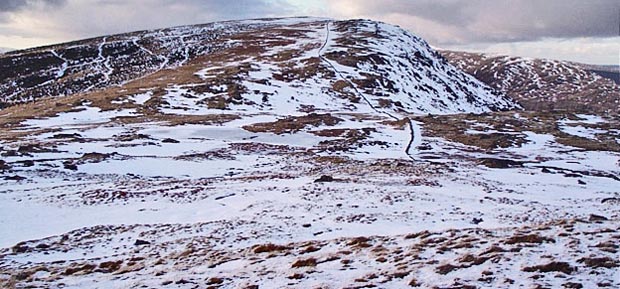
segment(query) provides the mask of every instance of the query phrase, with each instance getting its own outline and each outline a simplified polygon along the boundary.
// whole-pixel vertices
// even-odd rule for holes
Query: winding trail
[[[336,74],[340,78],[348,83],[350,87],[352,87],[356,94],[364,100],[368,104],[371,109],[380,114],[383,114],[396,121],[400,121],[402,119],[388,111],[382,110],[373,105],[367,97],[358,89],[356,85],[342,74],[330,60],[323,56],[323,51],[330,40],[330,31],[329,26],[332,21],[328,21],[325,26],[326,30],[326,36],[323,45],[319,48],[318,57],[330,67]],[[410,138],[404,151],[405,153],[410,159],[415,161],[416,159],[411,152],[411,150],[417,147],[421,142],[421,131],[419,125],[407,117],[404,118],[408,121],[410,133]]]

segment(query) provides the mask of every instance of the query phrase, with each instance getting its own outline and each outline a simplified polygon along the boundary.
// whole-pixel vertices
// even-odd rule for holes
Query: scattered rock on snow
[[[137,239],[134,243],[135,246],[147,245],[151,244],[151,242],[139,239]]]
[[[166,138],[164,139],[160,142],[165,143],[179,143],[181,142],[175,139],[170,138]]]
[[[479,163],[489,168],[510,168],[521,167],[523,166],[523,162],[504,159],[490,158],[482,158]]]
[[[315,183],[326,182],[332,182],[336,180],[333,177],[325,175],[322,176],[314,181]]]
[[[11,176],[7,176],[3,179],[6,180],[18,181],[24,180],[27,178],[17,175],[13,175]]]
[[[606,221],[609,219],[603,216],[594,214],[590,214],[589,219],[590,222]]]

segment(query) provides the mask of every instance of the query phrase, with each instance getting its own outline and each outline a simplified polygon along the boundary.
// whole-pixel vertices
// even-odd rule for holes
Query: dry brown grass
[[[279,252],[287,250],[291,249],[290,248],[286,246],[277,245],[273,244],[264,244],[262,245],[257,245],[252,248],[253,252],[257,254],[264,253]]]
[[[434,116],[414,117],[414,119],[423,122],[423,133],[428,136],[441,137],[451,141],[486,150],[491,150],[499,148],[517,147],[523,145],[527,140],[525,132],[530,132],[553,135],[558,143],[588,150],[600,150],[620,152],[620,144],[615,141],[616,136],[610,132],[615,128],[620,127],[620,119],[610,115],[605,115],[607,122],[596,124],[579,124],[587,127],[609,131],[608,133],[598,134],[596,139],[589,139],[567,134],[560,130],[558,122],[564,119],[579,120],[573,113],[558,111],[549,111],[547,112],[519,112],[520,117],[515,117],[515,112],[500,112],[480,114],[465,114]],[[478,134],[466,133],[467,130],[475,130],[483,132]]]
[[[315,267],[317,264],[317,260],[314,258],[310,258],[306,259],[301,259],[294,262],[291,266],[292,268],[309,267]]]
[[[313,126],[317,127],[322,125],[333,126],[344,120],[328,114],[321,114],[311,113],[307,115],[295,117],[289,117],[272,122],[262,123],[257,123],[244,126],[243,129],[253,132],[268,132],[277,134],[294,133],[303,129],[308,126]]]
[[[537,234],[529,234],[527,235],[519,235],[513,236],[507,239],[504,243],[507,244],[530,243],[528,244],[554,243],[556,243],[554,239],[549,237],[545,237]]]
[[[546,264],[527,267],[524,267],[522,270],[525,272],[539,272],[543,273],[552,272],[561,272],[566,274],[570,274],[577,270],[569,264],[565,262],[551,262]]]

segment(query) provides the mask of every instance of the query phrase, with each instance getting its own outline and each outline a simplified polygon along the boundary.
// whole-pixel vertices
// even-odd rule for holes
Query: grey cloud
[[[428,40],[431,44],[439,46],[462,45],[477,43],[503,43],[521,41],[535,41],[547,38],[608,37],[619,36],[620,18],[620,2],[616,0],[400,0],[316,0],[312,3],[299,0],[0,0],[0,36],[54,39],[63,41],[130,31],[225,20],[285,16],[295,16],[302,14],[340,18],[371,18],[399,25]],[[37,24],[20,22],[14,19],[37,19]]]
[[[292,6],[281,0],[159,0],[137,1],[115,0],[94,0],[91,7],[98,7],[93,16],[85,18],[81,17],[77,19],[58,19],[60,25],[69,29],[75,29],[76,34],[83,35],[90,33],[104,34],[108,33],[127,32],[132,30],[168,27],[176,25],[193,24],[224,20],[252,18],[268,15],[284,15],[292,10]],[[81,27],[74,27],[76,22],[80,23]]]
[[[569,38],[578,37],[611,37],[619,35],[620,19],[620,3],[616,0],[592,0],[588,1],[578,0],[452,0],[435,1],[427,0],[410,1],[406,0],[385,0],[380,2],[371,0],[361,0],[353,2],[359,8],[358,13],[379,19],[399,15],[409,18],[410,23],[405,22],[400,24],[434,39],[438,43],[475,42],[497,42],[538,40],[547,37]],[[415,27],[423,22],[414,19],[429,21],[440,27],[442,31],[432,31],[438,35],[429,35],[428,31],[423,31],[426,27]]]
[[[28,8],[30,6],[39,4],[53,7],[54,6],[59,6],[65,3],[65,0],[0,0],[0,13],[5,12],[10,12],[17,11]]]
[[[49,9],[62,6],[66,0],[0,0],[0,24],[8,21],[10,13],[17,13],[35,6],[43,7]]]

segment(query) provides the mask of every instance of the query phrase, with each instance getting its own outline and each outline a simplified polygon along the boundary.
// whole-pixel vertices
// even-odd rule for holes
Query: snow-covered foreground
[[[419,117],[424,136],[413,152],[414,162],[403,151],[411,135],[406,124],[389,124],[389,117],[349,113],[322,115],[295,130],[273,133],[290,118],[267,114],[239,115],[237,119],[205,124],[140,123],[119,125],[118,120],[87,106],[80,111],[64,113],[48,119],[27,121],[18,131],[30,131],[27,138],[3,144],[6,163],[11,167],[0,184],[2,269],[5,275],[18,270],[24,274],[12,277],[16,284],[73,288],[173,287],[182,288],[220,284],[224,289],[257,283],[266,288],[326,286],[336,288],[347,285],[374,284],[383,288],[400,288],[408,284],[439,285],[470,284],[490,288],[537,284],[557,286],[567,283],[619,285],[615,261],[605,261],[603,266],[589,264],[588,258],[618,260],[617,245],[604,246],[618,241],[620,154],[607,151],[584,150],[558,143],[554,135],[526,131],[524,143],[487,151],[430,134],[434,122]],[[498,130],[482,122],[466,121],[468,136],[501,133],[512,135],[520,132]],[[567,268],[539,277],[540,273],[524,272],[525,268],[556,262],[567,262]],[[544,236],[543,241],[506,246],[507,239],[522,232]],[[434,233],[427,241],[403,236],[427,230]],[[488,159],[508,159],[523,162],[520,166],[496,164]],[[257,245],[276,244],[272,252],[261,253]],[[561,125],[594,125],[587,122],[560,120]],[[129,116],[137,112],[129,110],[114,113]],[[360,236],[367,238],[360,246],[356,245]]]

